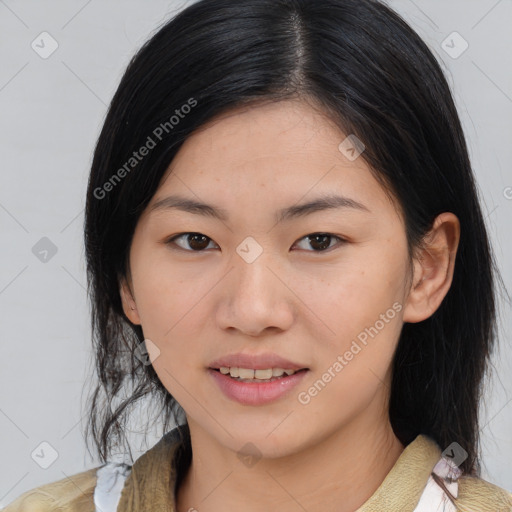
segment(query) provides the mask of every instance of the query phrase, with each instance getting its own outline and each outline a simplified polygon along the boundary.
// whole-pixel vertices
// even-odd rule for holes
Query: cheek
[[[392,249],[386,245],[379,251],[372,249],[358,251],[355,259],[347,258],[343,266],[329,272],[332,278],[312,279],[309,285],[312,297],[311,308],[329,329],[329,335],[319,337],[316,332],[317,344],[316,370],[321,374],[329,371],[336,374],[323,398],[327,400],[340,400],[355,407],[368,402],[385,379],[392,361],[402,326],[403,290],[407,262],[405,248],[396,247]],[[312,330],[309,335],[314,339],[316,334]],[[326,374],[326,379],[332,378]],[[356,382],[357,390],[353,388]]]
[[[210,279],[201,264],[186,265],[182,264],[172,264],[171,258],[164,247],[153,248],[143,240],[138,243],[134,242],[132,256],[132,276],[137,307],[145,334],[161,338],[176,324],[190,312],[211,287]]]
[[[324,415],[326,404],[339,404],[332,411],[333,425],[365,409],[386,384],[386,375],[390,368],[402,325],[401,317],[403,308],[401,290],[405,274],[403,260],[395,253],[396,257],[382,256],[377,262],[375,257],[359,258],[357,262],[351,265],[328,283],[324,282],[321,294],[318,287],[313,294],[316,299],[311,308],[334,333],[329,336],[317,337],[315,374],[307,386],[300,390],[311,400],[307,407],[311,415]],[[314,331],[309,334],[314,340]],[[311,282],[311,287],[317,286]]]
[[[150,340],[157,346],[156,357],[150,357],[153,367],[163,385],[179,402],[187,403],[187,395],[183,388],[190,388],[189,378],[200,364],[200,346],[202,323],[204,315],[202,298],[208,289],[200,279],[187,279],[169,268],[161,268],[157,265],[152,265],[138,275],[141,280],[138,290],[137,305],[145,338]]]
[[[209,306],[208,297],[219,278],[199,263],[191,265],[170,264],[170,258],[162,251],[155,251],[152,255],[149,251],[145,254],[139,253],[133,258],[132,273],[137,306],[145,339],[151,340],[158,347],[158,356],[153,362],[153,367],[168,390],[174,389],[178,394],[172,376],[180,381],[187,380],[190,371],[202,365],[200,357],[205,348],[200,346],[201,342],[205,338],[204,333],[210,326],[205,327],[205,322],[211,322],[211,314],[206,310]]]
[[[312,311],[338,336],[356,335],[361,329],[376,322],[396,301],[402,302],[406,272],[406,254],[398,248],[392,250],[385,244],[378,252],[372,247],[362,250],[354,250],[341,264],[332,266],[312,275],[296,280],[296,288]]]

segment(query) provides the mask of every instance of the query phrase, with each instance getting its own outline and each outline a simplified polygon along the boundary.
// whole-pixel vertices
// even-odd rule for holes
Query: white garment
[[[431,475],[430,475],[424,490],[416,507],[413,512],[458,512],[455,506],[451,501],[443,489],[438,484]],[[457,480],[463,472],[450,460],[443,457],[436,463],[433,469],[433,473],[440,477],[446,488],[455,499],[458,495],[458,484]]]
[[[131,466],[124,463],[109,462],[97,470],[97,482],[94,495],[95,512],[116,512],[118,506],[125,481],[131,472]],[[418,503],[413,512],[457,512],[457,510],[444,491],[437,483],[432,476],[430,476]],[[458,485],[457,480],[463,472],[451,461],[442,457],[434,466],[433,472],[439,476],[450,493],[456,498],[458,494]]]
[[[108,462],[96,471],[97,479],[94,495],[95,512],[116,512],[118,506],[125,481],[131,472],[131,466],[123,463]]]

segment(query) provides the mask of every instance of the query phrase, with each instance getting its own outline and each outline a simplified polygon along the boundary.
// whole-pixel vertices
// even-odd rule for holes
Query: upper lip
[[[218,369],[221,367],[235,367],[251,369],[262,369],[277,368],[298,370],[303,369],[307,369],[304,365],[291,361],[272,353],[257,354],[237,353],[224,356],[211,362],[208,366],[213,369]]]

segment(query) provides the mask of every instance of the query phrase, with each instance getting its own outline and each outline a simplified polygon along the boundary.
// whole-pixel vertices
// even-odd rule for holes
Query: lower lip
[[[236,380],[213,369],[209,368],[208,371],[221,390],[228,398],[236,401],[244,405],[263,405],[277,400],[286,394],[300,382],[304,377],[308,370],[298,372],[289,376],[286,376],[270,382],[244,382]]]

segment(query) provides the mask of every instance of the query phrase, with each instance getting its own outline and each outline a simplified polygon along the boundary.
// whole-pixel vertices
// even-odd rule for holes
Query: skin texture
[[[130,254],[130,273],[120,286],[125,314],[133,323],[142,325],[144,334],[160,351],[149,355],[160,380],[185,410],[192,435],[193,463],[177,493],[178,512],[195,508],[203,512],[238,508],[248,512],[266,510],[290,512],[300,510],[349,512],[362,505],[377,489],[404,449],[389,424],[388,407],[392,359],[403,323],[424,321],[437,309],[451,285],[460,228],[457,216],[445,212],[437,218],[428,239],[428,246],[409,264],[403,219],[361,157],[351,162],[337,147],[347,137],[323,114],[305,101],[293,100],[236,109],[213,120],[189,137],[178,153],[135,229]],[[237,352],[256,354],[273,352],[310,369],[298,387],[274,403],[258,406],[243,405],[225,398],[206,370],[214,359]],[[374,325],[395,304],[395,313],[362,348],[307,404],[299,403],[298,394],[308,390],[366,328]],[[318,211],[309,215],[276,223],[273,214],[279,209],[307,201],[327,193],[338,193],[364,204],[369,211],[346,208]],[[230,218],[226,221],[172,209],[150,210],[159,200],[176,193],[225,209]],[[235,251],[248,235],[254,238],[264,251],[250,264]],[[247,467],[236,455],[248,441],[257,447],[262,458]],[[187,243],[187,236],[166,244],[173,235],[193,232],[208,236],[205,242]],[[314,233],[332,233],[324,251],[306,237]]]

